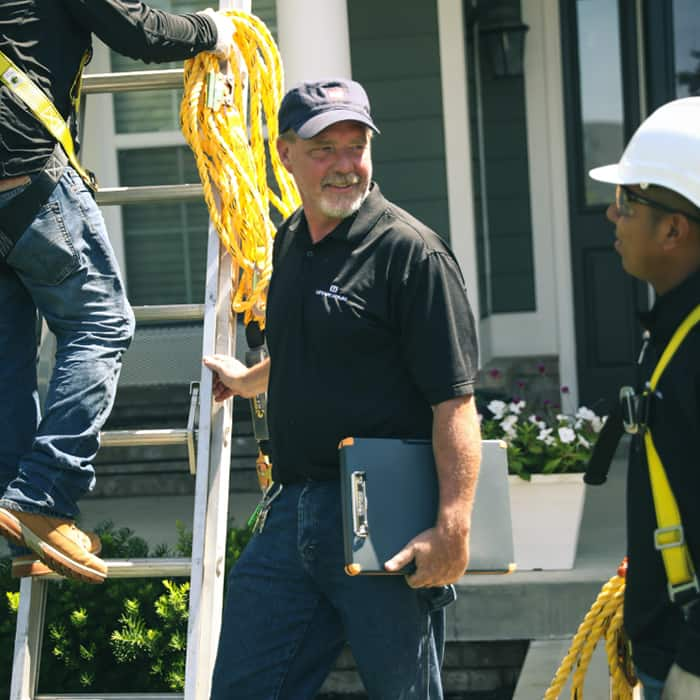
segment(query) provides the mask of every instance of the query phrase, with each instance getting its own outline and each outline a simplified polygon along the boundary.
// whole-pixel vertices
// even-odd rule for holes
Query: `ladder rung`
[[[102,693],[85,693],[81,694],[42,694],[33,696],[35,700],[183,700],[183,693],[134,693],[124,694]]]
[[[148,578],[165,576],[170,577],[189,577],[191,568],[191,559],[187,558],[139,558],[135,559],[112,559],[104,560],[108,568],[108,578]]]
[[[134,306],[133,309],[135,316],[137,322],[146,323],[154,322],[158,321],[162,322],[187,321],[202,321],[204,317],[205,304],[174,304],[172,305],[160,305]]]
[[[152,557],[154,558],[108,559],[104,560],[108,570],[107,579],[155,578],[160,577],[189,577],[191,569],[191,558],[169,558]],[[41,578],[45,579],[58,580],[64,578],[58,574],[49,573]]]
[[[197,201],[203,199],[203,188],[201,183],[189,184],[142,186],[109,188],[99,189],[96,194],[96,202],[102,206],[180,201]]]
[[[141,71],[95,74],[84,74],[82,84],[82,93],[91,94],[111,92],[136,91],[159,89],[183,88],[183,68],[176,69],[166,69]]]
[[[124,447],[147,446],[178,445],[186,445],[190,431],[185,428],[177,429],[155,429],[133,430],[123,430],[105,431],[100,434],[100,442],[103,447]]]

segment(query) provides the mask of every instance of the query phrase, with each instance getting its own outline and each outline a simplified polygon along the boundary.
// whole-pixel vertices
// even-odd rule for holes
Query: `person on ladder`
[[[231,573],[212,685],[211,700],[302,699],[314,697],[345,643],[349,642],[370,698],[442,698],[440,671],[444,646],[445,606],[454,600],[453,583],[463,575],[468,562],[471,509],[480,461],[480,432],[473,394],[477,363],[476,333],[462,275],[451,251],[435,232],[383,197],[372,177],[371,136],[377,132],[364,88],[353,80],[335,79],[301,84],[287,93],[279,109],[278,155],[298,186],[303,205],[280,226],[275,240],[266,321],[269,358],[248,369],[234,358],[217,355],[203,359],[214,372],[214,396],[221,401],[233,395],[251,397],[269,390],[269,420],[274,484],[265,496],[252,538]],[[338,451],[339,441],[347,436],[432,438],[439,483],[440,503],[436,526],[418,535],[384,565],[388,573],[415,565],[415,572],[406,576],[347,576],[344,570]]]
[[[90,58],[92,33],[121,54],[151,62],[182,60],[209,49],[226,58],[233,43],[234,26],[228,18],[209,9],[199,13],[175,15],[130,0],[20,0],[0,3],[0,396],[0,534],[11,543],[14,576],[45,574],[52,570],[70,577],[98,583],[105,579],[107,567],[99,557],[100,539],[75,527],[79,499],[94,486],[93,460],[98,449],[99,432],[112,408],[123,353],[133,338],[134,321],[100,211],[93,198],[94,179],[75,158],[81,70]],[[41,418],[38,407],[36,367],[36,314],[38,310],[57,339],[56,360]]]
[[[607,218],[615,224],[616,246],[624,269],[631,275],[652,285],[657,297],[651,311],[641,314],[644,342],[639,359],[639,384],[635,397],[631,389],[622,391],[624,426],[632,435],[627,486],[627,532],[629,561],[624,604],[624,628],[630,640],[636,672],[643,685],[645,700],[700,700],[700,593],[695,569],[700,563],[700,327],[700,96],[673,101],[659,108],[641,124],[626,148],[619,163],[591,170],[591,178],[616,185],[616,200],[607,208]]]

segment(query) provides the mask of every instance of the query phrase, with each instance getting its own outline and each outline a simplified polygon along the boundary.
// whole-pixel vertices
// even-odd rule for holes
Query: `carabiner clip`
[[[628,434],[634,435],[639,433],[639,423],[637,419],[637,409],[638,399],[634,390],[631,386],[625,386],[620,389],[619,396],[622,412],[622,418],[624,429]]]

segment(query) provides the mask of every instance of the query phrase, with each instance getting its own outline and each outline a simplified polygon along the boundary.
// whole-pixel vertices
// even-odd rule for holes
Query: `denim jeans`
[[[98,434],[112,407],[123,354],[133,336],[134,316],[126,298],[117,263],[107,235],[102,215],[85,185],[73,169],[68,166],[52,194],[0,267],[0,507],[72,518],[78,514],[77,500],[94,486],[93,460],[98,450]],[[36,371],[36,316],[37,308],[58,340],[55,361],[42,417],[39,412]],[[25,187],[0,193],[0,221],[3,207]]]
[[[643,700],[661,700],[663,690],[665,684],[665,680],[660,680],[652,677],[641,671],[637,667],[636,673],[643,687]]]
[[[272,505],[263,532],[254,536],[230,574],[223,623],[213,679],[211,700],[306,700],[314,697],[346,642],[350,646],[369,697],[375,700],[442,699],[440,672],[444,649],[445,606],[454,600],[454,587],[412,590],[401,576],[347,576],[344,570],[339,482],[308,482],[286,486]]]

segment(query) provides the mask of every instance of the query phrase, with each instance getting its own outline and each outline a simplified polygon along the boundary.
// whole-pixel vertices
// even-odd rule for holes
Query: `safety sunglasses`
[[[623,216],[631,216],[630,202],[635,202],[641,204],[672,214],[679,213],[696,222],[700,223],[700,217],[690,214],[686,212],[655,201],[639,194],[628,187],[623,185],[618,185],[616,189],[616,200],[615,202],[618,213]]]

